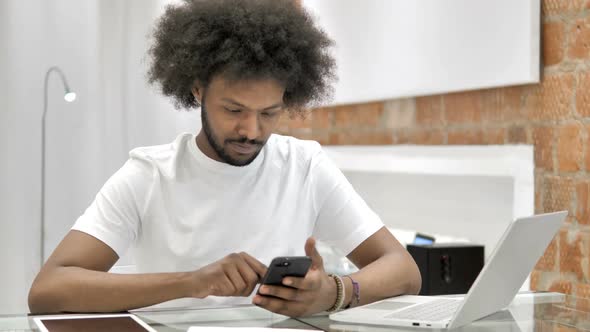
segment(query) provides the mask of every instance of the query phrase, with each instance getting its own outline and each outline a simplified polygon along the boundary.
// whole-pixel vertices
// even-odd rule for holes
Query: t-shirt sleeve
[[[365,240],[383,227],[383,223],[379,217],[358,194],[340,170],[327,156],[324,152],[320,151],[314,156],[310,170],[310,174],[312,181],[312,190],[314,202],[318,216],[315,225],[314,236],[323,241],[347,255]]]
[[[149,193],[151,174],[150,168],[145,161],[131,158],[107,181],[98,193],[92,203],[73,225],[72,230],[77,230],[88,234],[103,242],[115,251],[118,256],[122,257],[138,235],[146,198]]]

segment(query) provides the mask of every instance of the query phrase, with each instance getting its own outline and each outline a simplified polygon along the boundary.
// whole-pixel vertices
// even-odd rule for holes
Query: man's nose
[[[245,137],[249,140],[254,140],[260,137],[259,136],[261,131],[260,126],[260,122],[256,113],[246,112],[240,120],[238,131],[239,136]]]

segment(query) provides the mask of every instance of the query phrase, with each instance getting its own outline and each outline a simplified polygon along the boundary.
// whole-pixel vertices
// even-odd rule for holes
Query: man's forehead
[[[211,81],[208,90],[211,94],[215,94],[215,98],[225,102],[240,104],[247,107],[266,108],[272,106],[277,106],[277,104],[282,104],[285,87],[281,83],[273,79],[258,79],[236,80],[228,80],[220,78]]]

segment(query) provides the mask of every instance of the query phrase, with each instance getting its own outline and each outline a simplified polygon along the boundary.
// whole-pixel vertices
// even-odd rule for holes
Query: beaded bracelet
[[[353,303],[356,305],[360,303],[360,286],[358,282],[354,280],[351,276],[347,275],[346,275],[342,277],[344,277],[348,278],[351,280],[353,288],[353,292],[350,303],[346,305],[344,309],[347,309],[351,307]]]
[[[333,306],[326,311],[330,313],[337,311],[341,309],[343,305],[345,296],[345,291],[344,284],[341,277],[333,274],[328,275],[333,278],[336,284],[337,289],[337,293],[336,300]]]

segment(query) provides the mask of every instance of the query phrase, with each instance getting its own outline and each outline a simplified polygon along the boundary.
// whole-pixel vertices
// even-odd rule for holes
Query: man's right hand
[[[256,259],[245,252],[238,253],[233,253],[225,257],[198,270],[193,273],[193,290],[192,297],[200,298],[204,298],[208,296],[240,296],[247,297],[252,293],[257,284],[266,273],[267,267]]]

